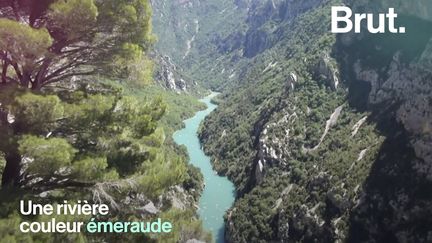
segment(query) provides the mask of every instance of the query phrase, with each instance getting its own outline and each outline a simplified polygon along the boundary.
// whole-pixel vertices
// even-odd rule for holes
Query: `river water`
[[[208,114],[214,110],[217,106],[211,102],[211,98],[218,94],[214,93],[200,100],[207,105],[207,109],[196,113],[194,117],[184,121],[185,125],[185,128],[176,132],[173,136],[174,140],[177,144],[186,146],[190,159],[190,163],[201,169],[205,183],[205,188],[199,203],[199,208],[198,212],[206,230],[211,231],[216,242],[219,243],[224,243],[224,221],[223,217],[225,213],[232,205],[235,199],[235,189],[233,184],[225,177],[218,176],[212,168],[209,157],[205,155],[201,147],[198,137],[198,129],[200,124]]]

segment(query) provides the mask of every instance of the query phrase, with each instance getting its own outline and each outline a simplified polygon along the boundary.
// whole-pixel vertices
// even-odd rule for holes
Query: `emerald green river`
[[[214,110],[217,106],[211,102],[211,98],[218,94],[213,93],[212,94],[200,100],[207,105],[207,109],[196,113],[194,117],[184,121],[185,125],[185,128],[176,132],[173,136],[175,142],[180,145],[185,145],[190,158],[190,163],[201,169],[205,183],[205,188],[199,203],[199,208],[198,212],[206,230],[212,232],[214,238],[217,243],[224,243],[224,221],[223,217],[225,213],[232,205],[235,199],[235,189],[233,184],[225,177],[218,176],[212,168],[209,157],[205,155],[201,147],[198,137],[198,129],[200,124],[208,114]]]

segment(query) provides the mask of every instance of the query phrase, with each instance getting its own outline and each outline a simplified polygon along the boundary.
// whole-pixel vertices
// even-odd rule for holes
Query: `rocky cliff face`
[[[283,36],[284,28],[284,24],[307,11],[322,4],[323,0],[308,0],[306,1],[269,0],[265,1],[236,1],[237,6],[246,10],[247,12],[245,22],[247,25],[247,29],[242,29],[231,35],[226,39],[220,40],[222,46],[226,43],[237,43],[231,46],[231,49],[222,48],[221,51],[233,51],[234,47],[242,50],[244,57],[251,58],[271,47]]]
[[[169,56],[164,56],[158,55],[154,58],[157,64],[157,69],[155,73],[155,78],[158,83],[163,87],[169,90],[180,92],[187,92],[189,88],[194,88],[198,83],[194,82],[184,80],[187,79],[184,75],[181,69],[180,69],[174,64]]]

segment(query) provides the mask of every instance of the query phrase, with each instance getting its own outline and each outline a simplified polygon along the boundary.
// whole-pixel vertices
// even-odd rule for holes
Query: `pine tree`
[[[64,0],[23,1],[13,0],[0,2],[0,37],[1,83],[17,83],[24,87],[38,90],[47,85],[58,82],[77,75],[88,75],[98,73],[113,75],[125,78],[132,73],[142,79],[151,80],[151,64],[144,55],[155,39],[152,33],[151,24],[151,7],[147,0],[120,1]]]

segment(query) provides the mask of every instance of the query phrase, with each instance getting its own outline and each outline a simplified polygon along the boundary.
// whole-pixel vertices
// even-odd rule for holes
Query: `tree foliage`
[[[187,190],[200,190],[202,178],[189,177],[189,169],[184,156],[180,156],[167,145],[165,131],[157,125],[166,110],[166,106],[159,97],[145,102],[124,94],[120,87],[101,84],[87,85],[73,91],[54,91],[47,90],[43,93],[36,93],[18,86],[13,86],[0,90],[0,100],[3,112],[14,119],[0,120],[0,130],[9,132],[1,135],[8,138],[0,143],[1,158],[5,157],[4,163],[1,163],[3,181],[1,194],[9,191],[30,198],[43,192],[47,194],[45,199],[51,202],[68,198],[90,198],[97,203],[103,202],[111,206],[111,217],[115,217],[116,211],[121,209],[121,215],[136,214],[134,207],[123,204],[126,196],[144,195],[147,200],[157,200],[173,186],[188,184]],[[0,232],[3,225],[24,220],[12,213],[16,210],[17,196],[10,199],[4,199],[0,203],[5,219],[0,220]],[[25,238],[14,231],[0,233],[18,241]],[[200,227],[200,222],[194,221],[190,227]],[[52,240],[51,236],[44,236],[44,243]],[[191,214],[181,214],[183,222]],[[39,235],[31,235],[32,240],[38,239]],[[191,184],[192,179],[196,184]]]
[[[100,73],[107,75],[115,75],[122,78],[128,78],[131,73],[134,79],[138,78],[144,81],[150,80],[152,66],[144,54],[155,40],[152,33],[151,22],[151,8],[148,0],[120,1],[69,0],[47,0],[39,1],[21,0],[23,1],[9,0],[0,2],[0,36],[1,83],[17,83],[24,87],[37,90],[46,85],[60,81],[64,81],[73,76]]]
[[[118,242],[122,240],[150,242],[160,241],[165,242],[160,236],[139,234],[102,235],[76,234],[23,234],[18,230],[21,221],[51,221],[51,216],[27,216],[16,214],[20,198],[51,204],[56,202],[86,200],[90,203],[104,203],[110,206],[110,214],[104,217],[106,221],[122,220],[147,221],[159,216],[171,219],[173,224],[182,225],[175,232],[165,237],[170,242],[178,242],[187,239],[209,239],[209,235],[204,233],[200,221],[195,218],[195,210],[176,210],[169,204],[173,193],[180,193],[187,199],[185,205],[195,204],[202,189],[203,179],[199,171],[187,164],[185,151],[177,147],[168,139],[173,129],[177,129],[182,120],[201,105],[195,100],[182,101],[179,96],[159,91],[136,89],[137,85],[151,80],[153,64],[146,54],[155,39],[152,33],[150,4],[148,0],[0,0],[0,175],[2,179],[0,190],[0,242]],[[160,122],[168,107],[159,95],[170,98],[169,102],[183,109],[171,111],[173,115]],[[138,93],[122,91],[127,85],[106,81],[113,78],[128,79]],[[90,219],[77,216],[55,216],[58,221],[86,221]],[[143,212],[143,205],[153,202],[159,212]],[[79,75],[98,74],[85,79]],[[61,81],[62,85],[49,85]],[[167,135],[162,127],[169,128]]]

